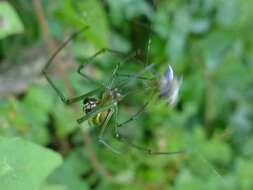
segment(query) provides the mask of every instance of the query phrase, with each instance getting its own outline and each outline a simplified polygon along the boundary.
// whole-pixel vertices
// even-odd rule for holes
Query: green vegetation
[[[252,88],[253,84],[253,2],[245,0],[155,0],[151,1],[139,0],[83,0],[39,1],[11,0],[7,2],[0,2],[0,189],[11,190],[60,190],[119,189],[144,190],[148,189],[183,190],[253,190],[253,92]],[[140,61],[130,60],[123,69],[123,73],[135,73],[141,71],[145,62],[153,63],[157,66],[156,73],[161,75],[170,63],[176,74],[183,77],[183,83],[179,95],[178,103],[173,109],[163,101],[153,100],[142,115],[138,119],[119,129],[121,133],[127,135],[135,143],[161,151],[187,150],[186,154],[168,155],[149,155],[119,142],[113,138],[109,128],[105,138],[111,145],[125,153],[119,156],[98,142],[99,127],[89,126],[87,122],[78,125],[76,121],[83,114],[81,102],[71,106],[65,106],[41,74],[42,69],[49,57],[66,37],[86,25],[90,27],[58,55],[48,72],[66,96],[76,96],[95,88],[96,85],[87,82],[76,74],[77,67],[100,49],[106,47],[127,53],[139,50],[148,54],[137,57]],[[122,61],[122,57],[107,53],[96,58],[93,64],[85,71],[97,79],[107,79],[111,76],[115,64]],[[125,99],[119,107],[120,121],[126,120],[137,111],[149,98],[143,84],[132,83],[130,88],[139,88],[140,92]],[[147,51],[149,39],[151,40],[150,52]]]

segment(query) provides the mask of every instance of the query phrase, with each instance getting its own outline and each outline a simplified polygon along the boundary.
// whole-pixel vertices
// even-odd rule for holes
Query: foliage
[[[177,107],[170,108],[162,101],[152,101],[145,112],[138,119],[127,126],[120,128],[121,132],[131,137],[132,141],[147,147],[153,147],[162,151],[184,149],[187,153],[170,156],[151,156],[133,149],[110,138],[109,132],[106,137],[111,144],[124,152],[124,155],[116,155],[96,141],[100,128],[94,128],[85,123],[81,126],[76,125],[76,120],[82,113],[81,103],[71,107],[65,106],[42,77],[38,76],[38,80],[22,94],[10,96],[0,100],[0,136],[0,173],[0,189],[29,189],[28,185],[45,190],[92,189],[155,189],[196,190],[200,189],[215,190],[248,190],[253,189],[253,154],[252,149],[253,127],[253,93],[252,89],[253,73],[253,39],[252,34],[253,2],[244,0],[180,0],[170,0],[152,1],[138,0],[104,1],[94,0],[80,1],[64,0],[60,1],[42,1],[51,36],[57,41],[61,41],[69,34],[85,25],[89,25],[90,29],[86,31],[61,53],[52,70],[54,79],[65,94],[77,95],[96,87],[77,77],[74,69],[64,69],[65,65],[62,61],[69,62],[74,56],[76,68],[102,47],[108,47],[130,53],[140,48],[146,53],[149,39],[151,39],[151,48],[148,54],[148,61],[157,64],[157,73],[163,73],[169,63],[178,75],[183,75],[183,83]],[[21,50],[29,46],[36,46],[46,40],[43,36],[31,5],[20,0],[13,0],[9,2],[15,9],[15,30],[21,27],[19,16],[26,32],[22,35],[6,37],[21,30],[7,33],[0,27],[0,37],[3,33],[0,43],[0,60],[13,60],[12,66],[23,61]],[[93,66],[86,71],[98,78],[102,76],[110,77],[114,65],[120,58],[111,54],[105,54],[97,58]],[[126,119],[140,108],[140,104],[147,100],[147,95],[143,92],[124,101],[120,108],[120,120]],[[83,143],[83,134],[88,132],[92,137],[92,147],[99,162],[113,177],[113,181],[109,180],[98,171],[90,157],[88,145]],[[22,178],[10,184],[3,184],[1,175],[6,174],[6,163],[31,167],[27,175],[15,170],[10,174]],[[51,171],[60,164],[60,157],[42,147],[50,147],[64,156],[63,163],[45,180]],[[131,68],[125,68],[125,73],[129,70],[134,73],[140,70],[142,65],[129,66]],[[2,14],[8,17],[7,11],[2,13],[0,2],[0,26]],[[146,55],[140,58],[142,62],[146,62]],[[20,137],[26,140],[10,138]]]
[[[30,142],[25,141],[19,138],[11,138],[11,139],[0,137],[0,151],[1,155],[0,162],[0,177],[0,188],[8,190],[19,189],[39,189],[40,185],[46,178],[55,168],[61,164],[61,157],[57,154],[52,151],[39,146],[34,144]]]
[[[3,38],[7,37],[9,35],[23,32],[23,27],[22,23],[19,18],[15,11],[8,2],[0,2],[0,39]]]

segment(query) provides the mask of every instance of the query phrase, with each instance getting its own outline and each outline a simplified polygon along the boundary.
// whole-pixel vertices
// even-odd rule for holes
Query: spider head
[[[85,98],[83,101],[83,110],[86,114],[87,113],[93,110],[97,105],[98,100],[95,98]]]

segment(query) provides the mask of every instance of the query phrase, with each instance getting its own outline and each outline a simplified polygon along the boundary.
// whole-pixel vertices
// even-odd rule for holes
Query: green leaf
[[[0,39],[3,38],[4,38],[12,34],[15,34],[23,32],[24,29],[22,23],[17,14],[15,10],[13,9],[9,3],[5,2],[0,2]]]
[[[217,14],[217,20],[218,24],[225,28],[225,27],[229,26],[235,22],[238,12],[238,1],[236,0],[232,0],[228,1],[224,0],[221,0],[218,7]]]
[[[109,15],[111,18],[111,22],[116,25],[119,26],[124,22],[126,18],[130,20],[139,16],[144,15],[149,18],[151,19],[153,15],[153,11],[150,5],[144,0],[124,0],[122,1],[108,0],[109,10]]]
[[[86,0],[78,4],[79,10],[80,10],[83,17],[85,23],[89,26],[90,26],[89,30],[86,31],[87,39],[91,39],[95,44],[98,47],[106,47],[108,43],[108,27],[106,17],[106,15],[99,1],[95,0]]]
[[[60,155],[50,150],[41,147],[37,145],[19,138],[9,138],[0,137],[0,189],[9,190],[37,190],[41,184],[46,178],[55,168],[61,164],[61,159]]]
[[[238,158],[238,161],[237,159],[235,165],[236,171],[236,175],[238,182],[240,185],[240,189],[252,189],[253,187],[253,180],[252,182],[253,174],[253,169],[252,160],[246,160]]]
[[[22,113],[19,115],[26,120],[26,125],[29,126],[29,131],[26,135],[26,137],[30,140],[40,144],[48,144],[49,142],[49,136],[47,128],[44,126],[47,124],[48,120],[48,116],[50,109],[54,106],[54,102],[52,97],[47,89],[39,87],[34,87],[29,90],[25,96],[23,101],[19,104],[20,110],[18,113]],[[18,123],[17,126],[19,125]]]
[[[87,165],[88,161],[85,157],[84,153],[84,149],[78,149],[80,150],[75,149],[77,150],[72,150],[71,154],[67,156],[63,163],[53,174],[49,176],[48,181],[48,183],[56,184],[60,184],[66,186],[68,190],[84,190],[89,189],[87,182],[87,180],[82,179],[82,175],[86,173],[86,171],[90,169],[90,165],[88,163]]]
[[[76,0],[74,4],[71,0],[66,0],[59,5],[58,15],[60,19],[77,28],[81,28],[81,27],[86,25],[89,26],[89,30],[84,31],[85,36],[88,41],[92,42],[95,47],[100,48],[107,47],[108,43],[109,32],[107,20],[105,12],[103,8],[98,0],[93,0],[77,1]]]
[[[242,148],[243,155],[250,157],[250,156],[253,157],[253,148],[252,150],[253,144],[253,138],[251,135],[245,142],[244,146]]]
[[[40,189],[43,190],[67,190],[67,187],[63,185],[51,185],[45,184],[47,185],[42,185],[44,186]]]
[[[58,103],[55,107],[55,109],[53,113],[53,119],[54,117],[56,131],[57,137],[62,138],[66,137],[67,135],[78,127],[76,120],[77,119],[75,116],[74,112],[67,108],[66,107],[62,102],[58,102]]]

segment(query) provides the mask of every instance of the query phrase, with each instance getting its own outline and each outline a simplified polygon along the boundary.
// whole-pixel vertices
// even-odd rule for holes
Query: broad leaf
[[[7,37],[9,35],[23,32],[23,27],[22,23],[14,9],[13,9],[9,3],[5,2],[0,2],[0,39],[3,38]]]
[[[0,137],[0,189],[7,190],[37,190],[41,184],[46,178],[55,168],[61,164],[61,157],[57,154],[50,150],[41,147],[37,145],[19,138],[9,138]]]

